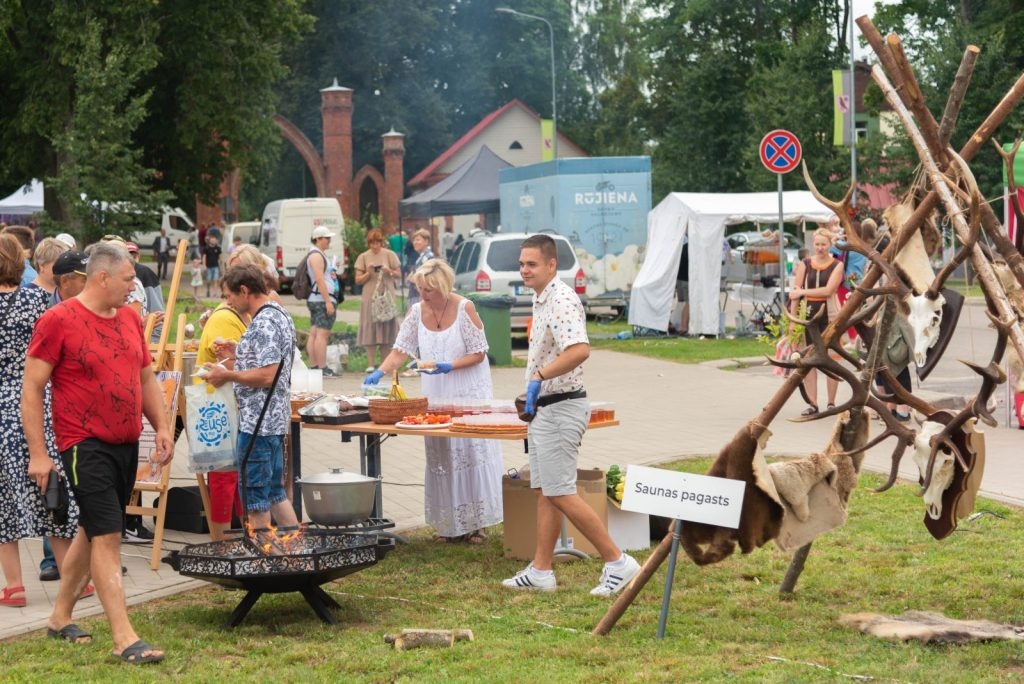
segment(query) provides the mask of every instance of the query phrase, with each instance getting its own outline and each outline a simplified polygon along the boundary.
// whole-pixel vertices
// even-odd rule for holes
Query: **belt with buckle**
[[[537,399],[537,407],[543,407],[563,401],[574,399],[586,398],[587,394],[585,390],[581,389],[575,391],[564,393],[553,394],[542,396]]]

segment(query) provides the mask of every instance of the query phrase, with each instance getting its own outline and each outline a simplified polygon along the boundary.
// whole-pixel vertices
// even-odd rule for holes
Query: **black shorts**
[[[74,494],[80,509],[79,523],[90,540],[97,536],[114,533],[121,535],[126,506],[135,482],[138,465],[138,443],[111,445],[96,439],[87,439],[62,452],[61,456]]]

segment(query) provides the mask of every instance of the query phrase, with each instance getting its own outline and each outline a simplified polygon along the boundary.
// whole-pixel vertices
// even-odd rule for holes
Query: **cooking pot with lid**
[[[364,521],[369,518],[374,505],[379,479],[345,471],[339,468],[332,468],[329,472],[312,475],[299,480],[302,490],[303,503],[310,518],[314,523],[325,525],[348,525]]]

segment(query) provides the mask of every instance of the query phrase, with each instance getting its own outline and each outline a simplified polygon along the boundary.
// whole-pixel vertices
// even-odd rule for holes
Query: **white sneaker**
[[[624,568],[614,568],[612,563],[605,563],[601,576],[599,585],[590,591],[590,595],[605,597],[619,593],[622,589],[630,583],[640,570],[640,565],[633,557],[627,554],[623,554],[625,559]]]
[[[517,573],[511,578],[502,581],[503,586],[510,589],[521,590],[541,591],[548,592],[555,591],[557,583],[553,572],[545,577],[538,577],[534,574],[532,563],[523,570]]]

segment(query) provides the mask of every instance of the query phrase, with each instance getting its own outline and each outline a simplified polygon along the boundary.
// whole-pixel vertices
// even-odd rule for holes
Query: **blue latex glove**
[[[377,385],[384,375],[384,372],[378,369],[369,374],[365,379],[363,384],[370,385]]]
[[[423,371],[426,374],[434,375],[437,374],[446,374],[452,371],[453,368],[451,363],[441,362],[437,362],[435,368],[431,370]]]
[[[530,380],[526,391],[525,412],[528,415],[534,415],[536,410],[536,404],[541,388],[541,380]]]

